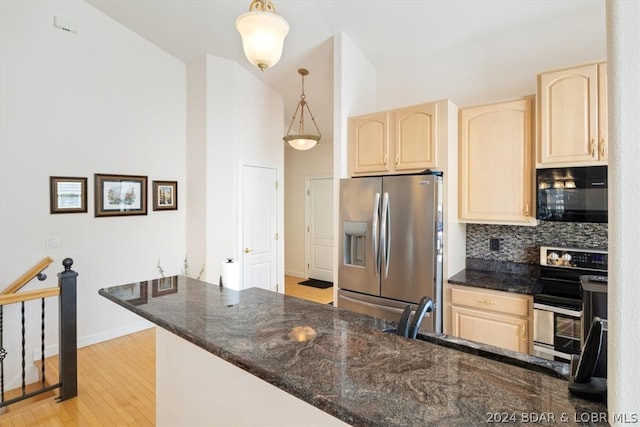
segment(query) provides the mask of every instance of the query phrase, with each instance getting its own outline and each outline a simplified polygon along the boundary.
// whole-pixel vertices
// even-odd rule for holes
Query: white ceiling
[[[235,28],[235,19],[248,10],[250,0],[85,0],[91,5],[185,63],[207,54],[232,60],[247,68],[252,74],[283,95],[285,104],[285,118],[289,121],[300,96],[300,76],[296,73],[299,67],[309,68],[310,74],[305,79],[305,94],[323,134],[323,140],[332,141],[333,47],[331,37],[343,31],[376,68],[387,67],[396,62],[406,65],[409,60],[427,57],[437,52],[470,42],[478,38],[510,31],[518,28],[577,13],[605,0],[397,0],[393,1],[359,0],[273,0],[277,13],[289,22],[290,31],[285,42],[283,55],[279,63],[263,72],[252,66],[244,57],[240,37]]]

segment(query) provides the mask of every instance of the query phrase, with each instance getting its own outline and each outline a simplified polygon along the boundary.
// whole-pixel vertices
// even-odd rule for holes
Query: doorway
[[[277,169],[269,167],[242,165],[242,238],[242,288],[258,287],[277,292],[277,274],[278,266],[277,262],[278,244],[278,198]]]
[[[329,175],[305,177],[306,196],[305,203],[305,254],[306,274],[308,278],[321,280],[329,282],[333,282],[333,246],[334,242],[333,229],[333,177]]]

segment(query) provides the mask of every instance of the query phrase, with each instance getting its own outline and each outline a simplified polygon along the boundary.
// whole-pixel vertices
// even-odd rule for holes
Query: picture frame
[[[170,277],[165,277],[158,279],[152,280],[152,297],[157,297],[178,292],[178,276],[172,276]]]
[[[152,185],[153,199],[153,211],[162,210],[177,210],[178,204],[177,181],[153,181]]]
[[[103,174],[95,174],[95,217],[119,216],[142,215],[147,215],[147,176],[131,175]]]
[[[72,177],[50,176],[50,214],[73,213],[87,213],[87,177]]]

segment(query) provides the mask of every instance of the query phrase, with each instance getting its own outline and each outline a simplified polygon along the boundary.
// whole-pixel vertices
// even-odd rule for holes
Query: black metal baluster
[[[3,342],[3,307],[4,306],[0,305],[0,402],[4,402],[5,398],[4,394],[4,360],[7,354],[6,350],[4,349]]]
[[[41,377],[42,377],[41,381],[42,387],[44,387],[46,378],[45,373],[45,300],[46,299],[42,298],[41,317]]]
[[[25,303],[23,300],[21,303],[21,322],[22,330],[21,328],[22,346],[22,354],[21,352],[22,357],[21,361],[22,371],[21,375],[22,377],[22,386],[21,384],[22,391],[22,395],[26,395],[26,382],[25,377],[26,373],[25,366],[25,350],[26,344],[25,333]]]

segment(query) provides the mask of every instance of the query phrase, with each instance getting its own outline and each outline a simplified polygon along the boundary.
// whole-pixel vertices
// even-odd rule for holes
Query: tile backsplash
[[[466,258],[471,259],[514,263],[539,264],[539,246],[564,246],[569,247],[606,249],[608,244],[608,224],[556,222],[541,221],[537,227],[497,225],[467,224]],[[500,239],[500,249],[496,251],[490,251],[490,238]]]

